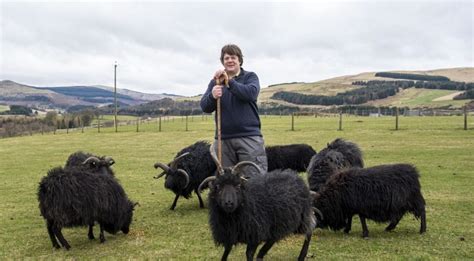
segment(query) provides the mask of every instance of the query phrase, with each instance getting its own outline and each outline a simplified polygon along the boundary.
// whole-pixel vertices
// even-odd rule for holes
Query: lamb
[[[167,165],[159,162],[154,165],[155,168],[160,168],[164,170],[162,173],[154,177],[156,179],[166,175],[166,178],[164,186],[175,193],[175,198],[170,208],[171,210],[175,209],[179,197],[182,196],[188,199],[193,191],[197,194],[200,208],[204,208],[204,204],[200,195],[197,191],[199,184],[208,177],[214,175],[216,170],[216,166],[211,157],[209,152],[210,144],[204,141],[199,141],[194,144],[183,149],[177,153],[175,159]]]
[[[316,192],[320,190],[331,175],[335,173],[329,166],[335,165],[338,170],[346,169],[352,167],[362,167],[364,166],[361,149],[354,143],[338,138],[331,143],[317,154],[312,157],[307,170],[308,176],[308,182],[311,190]]]
[[[311,238],[316,222],[312,207],[310,192],[304,181],[292,170],[276,170],[270,173],[256,176],[248,180],[244,179],[241,171],[243,166],[254,166],[259,172],[263,171],[255,163],[247,161],[240,162],[232,168],[223,168],[218,162],[214,150],[211,145],[211,154],[218,167],[218,173],[214,176],[206,178],[199,187],[198,192],[209,183],[210,191],[208,198],[209,210],[209,222],[214,240],[217,245],[223,245],[225,249],[221,260],[226,260],[233,246],[239,243],[247,244],[246,256],[248,260],[252,260],[259,244],[265,242],[256,257],[262,259],[273,245],[273,244],[291,234],[298,233],[306,235],[298,260],[305,260]]]
[[[39,206],[41,214],[46,221],[47,229],[54,248],[61,248],[56,239],[58,239],[63,247],[69,250],[70,246],[64,237],[61,231],[64,227],[86,226],[89,225],[89,239],[95,239],[91,228],[97,220],[100,226],[100,242],[105,243],[104,230],[111,234],[115,234],[120,230],[127,235],[132,219],[135,204],[129,200],[125,192],[122,187],[114,177],[110,175],[102,175],[81,169],[56,167],[48,171],[47,176],[43,177],[39,184],[38,195]]]
[[[421,219],[420,233],[424,233],[426,229],[425,201],[421,193],[418,172],[414,166],[407,164],[394,164],[392,165],[382,165],[364,169],[360,168],[350,168],[334,175],[330,178],[320,192],[315,193],[314,198],[314,206],[321,211],[324,216],[324,220],[317,225],[323,228],[329,227],[333,230],[338,230],[344,228],[344,232],[348,234],[351,229],[352,215],[359,215],[363,231],[362,236],[367,239],[369,232],[366,223],[366,219],[370,219],[378,222],[391,222],[386,228],[386,232],[394,229],[404,215],[408,212],[414,213],[415,217]]]
[[[80,151],[77,151],[69,156],[66,162],[65,167],[66,169],[71,168],[81,168],[85,170],[89,170],[93,172],[100,173],[105,175],[108,174],[113,176],[115,175],[111,167],[115,162],[110,156],[104,156],[100,157],[92,154]]]
[[[304,172],[307,168],[311,159],[317,152],[309,145],[305,144],[291,144],[289,145],[282,145],[268,146],[265,148],[268,162],[268,172],[277,169],[292,169],[299,172]]]

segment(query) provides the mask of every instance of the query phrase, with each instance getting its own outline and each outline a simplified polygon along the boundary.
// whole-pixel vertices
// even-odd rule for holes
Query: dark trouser
[[[242,137],[238,138],[226,139],[222,140],[222,163],[223,167],[231,167],[242,161],[249,161],[253,162],[259,166],[266,174],[268,167],[263,138],[260,136],[250,136],[248,137]],[[242,173],[244,173],[243,177],[248,178],[258,173],[256,169],[250,166],[243,167]],[[216,152],[217,150],[217,140],[214,141]]]

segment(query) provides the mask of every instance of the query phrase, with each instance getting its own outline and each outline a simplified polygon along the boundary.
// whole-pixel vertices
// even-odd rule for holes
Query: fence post
[[[161,125],[162,121],[161,120],[161,116],[159,116],[159,132],[161,132]]]
[[[137,121],[136,128],[136,132],[139,132],[139,126],[140,118],[141,117],[137,116],[137,120],[136,123]]]
[[[291,122],[291,131],[294,131],[294,112],[292,113]]]
[[[98,115],[98,126],[97,124],[98,128],[98,133],[100,133],[100,115]]]
[[[467,130],[467,105],[465,105],[464,108],[464,130]]]
[[[186,127],[185,131],[188,131],[188,115],[185,116]]]
[[[399,128],[399,121],[398,123],[399,119],[399,108],[397,107],[395,107],[395,113],[396,119],[395,130],[398,130]]]
[[[339,129],[337,130],[342,131],[342,109],[339,113]]]

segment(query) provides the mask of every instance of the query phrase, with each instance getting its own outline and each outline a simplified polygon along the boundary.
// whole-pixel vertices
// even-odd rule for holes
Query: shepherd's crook
[[[217,144],[217,154],[219,163],[222,165],[222,151],[221,132],[221,108],[220,97],[218,97],[217,100]],[[216,85],[220,85],[220,77],[216,79]],[[225,86],[228,86],[228,81],[226,78],[224,81]]]

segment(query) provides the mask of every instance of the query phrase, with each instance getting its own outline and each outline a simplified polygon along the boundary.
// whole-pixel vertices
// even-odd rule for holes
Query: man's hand
[[[223,86],[221,85],[215,85],[212,90],[212,97],[213,95],[214,99],[216,99],[220,98],[222,95],[222,90]]]

